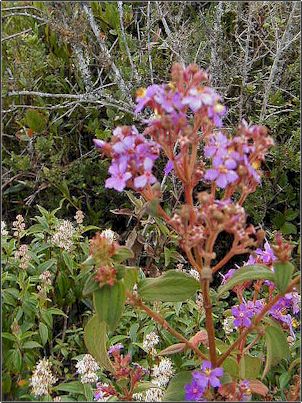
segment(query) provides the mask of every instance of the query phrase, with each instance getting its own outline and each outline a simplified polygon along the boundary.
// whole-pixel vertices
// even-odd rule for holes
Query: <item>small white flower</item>
[[[84,219],[84,213],[80,210],[78,210],[75,215],[74,218],[76,220],[77,224],[82,224]]]
[[[143,342],[143,348],[148,352],[149,352],[159,343],[159,339],[158,335],[154,332],[150,332],[152,333],[147,334],[144,339]]]
[[[114,242],[117,238],[117,234],[116,236],[115,232],[110,229],[106,229],[101,232],[101,236],[105,237],[107,239],[112,242]]]
[[[175,371],[173,368],[173,364],[171,360],[168,358],[162,358],[159,364],[158,365],[154,365],[152,369],[152,378],[153,376],[152,382],[160,387],[165,387],[168,383],[171,377],[174,375]]]
[[[16,219],[13,223],[13,227],[14,233],[12,234],[16,237],[21,237],[22,234],[25,228],[25,224],[24,219],[22,215],[18,215],[17,214]]]
[[[233,321],[234,323],[234,319],[231,315],[230,317],[225,318],[223,322],[223,328],[226,334],[229,334],[233,332],[234,330],[234,326]]]
[[[54,245],[66,250],[66,251],[70,251],[73,245],[73,241],[72,239],[75,232],[75,229],[70,221],[66,220],[63,220],[59,226],[58,225],[56,233],[52,236],[51,241]]]
[[[31,258],[28,252],[29,249],[27,244],[22,244],[16,252],[15,250],[15,258],[19,260],[20,260],[19,267],[24,270],[28,268],[29,262]]]
[[[6,223],[3,221],[1,221],[1,236],[6,236],[8,235],[8,231],[6,229]]]
[[[53,384],[57,382],[57,378],[54,377],[51,371],[51,365],[47,359],[44,358],[38,362],[32,376],[30,380],[30,384],[32,387],[32,392],[36,397],[49,394],[50,393],[50,389]]]
[[[200,277],[198,271],[194,269],[192,269],[187,273],[194,278],[198,281],[199,281]]]
[[[96,361],[94,359],[90,354],[85,354],[81,360],[76,364],[77,372],[78,373],[82,375],[81,378],[81,382],[84,383],[96,383],[98,380],[98,376],[94,373],[100,369],[100,368]]]

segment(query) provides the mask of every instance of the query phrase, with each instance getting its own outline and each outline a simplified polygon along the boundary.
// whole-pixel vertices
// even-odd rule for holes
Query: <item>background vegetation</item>
[[[2,2],[3,39],[2,44],[3,146],[2,150],[3,178],[3,215],[7,221],[12,221],[19,212],[31,214],[37,204],[53,210],[58,204],[58,199],[65,197],[68,201],[61,213],[65,216],[72,216],[76,208],[82,208],[90,224],[101,225],[109,224],[116,228],[126,228],[125,217],[111,214],[110,210],[127,205],[128,197],[103,189],[108,163],[100,160],[92,142],[93,137],[107,138],[116,125],[133,123],[133,101],[137,87],[167,80],[172,63],[177,61],[188,64],[194,61],[211,72],[213,85],[223,96],[229,111],[225,125],[232,127],[243,118],[252,123],[263,123],[268,126],[277,144],[269,157],[262,186],[248,201],[247,209],[253,221],[258,222],[272,230],[281,229],[284,234],[296,234],[299,220],[298,201],[299,173],[300,81],[300,2],[294,2],[86,2]]]

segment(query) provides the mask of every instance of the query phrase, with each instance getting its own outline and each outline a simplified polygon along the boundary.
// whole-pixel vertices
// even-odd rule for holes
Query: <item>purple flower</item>
[[[125,347],[120,343],[119,343],[117,344],[116,344],[110,347],[108,351],[108,354],[112,354],[116,352],[118,352]]]
[[[163,87],[159,85],[155,84],[150,86],[145,89],[141,88],[141,89],[137,91],[137,95],[136,99],[137,105],[135,109],[135,113],[137,113],[143,110],[148,103],[153,100],[154,96],[163,92]]]
[[[172,113],[176,109],[180,110],[183,109],[183,105],[181,102],[181,95],[177,92],[169,92],[162,90],[164,91],[160,91],[154,96],[154,100],[163,108],[165,112],[170,113]]]
[[[252,324],[250,318],[254,316],[253,308],[252,310],[251,307],[248,307],[247,304],[242,304],[234,307],[233,306],[231,310],[233,315],[235,319],[233,323],[235,327],[248,327]]]
[[[204,389],[197,381],[193,380],[190,384],[186,384],[185,387],[185,400],[188,401],[200,401],[201,397],[202,398],[204,391]]]
[[[139,176],[134,179],[134,184],[135,188],[142,188],[146,186],[148,184],[152,184],[156,182],[156,178],[155,177],[152,173],[153,162],[150,158],[146,158],[144,162],[144,167],[145,171],[143,175]]]
[[[95,147],[100,148],[102,148],[106,142],[102,140],[98,139],[93,139],[93,140]]]
[[[231,270],[227,270],[229,271],[224,275],[221,274],[223,278],[222,283],[223,284],[224,284],[233,276],[236,271],[236,269],[229,269]]]
[[[243,160],[244,165],[247,169],[248,170],[248,174],[258,183],[262,182],[261,181],[261,179],[257,172],[254,168],[250,163],[246,155],[244,155]]]
[[[242,380],[239,384],[239,388],[241,396],[240,401],[250,401],[252,396],[252,395],[250,387],[250,382],[247,380]]]
[[[201,372],[199,371],[194,371],[192,375],[194,380],[202,387],[205,389],[209,387],[210,386],[214,387],[218,387],[222,384],[221,383],[219,379],[223,374],[223,368],[218,368],[212,369],[212,364],[208,361],[204,361],[201,368]]]
[[[298,314],[300,312],[301,296],[296,292],[293,292],[285,294],[284,298],[289,307],[291,307],[294,314]]]
[[[264,251],[259,248],[254,252],[261,258],[261,262],[266,264],[270,265],[276,260],[276,256],[275,256],[273,251],[268,242],[265,242],[264,247]]]
[[[127,165],[125,159],[120,161],[112,164],[109,168],[109,172],[112,176],[106,180],[105,185],[106,188],[112,188],[118,191],[122,191],[126,187],[126,183],[131,177],[132,176],[130,172],[125,172]]]
[[[222,148],[225,150],[225,154],[227,152],[225,148],[226,148],[228,144],[228,140],[226,136],[221,132],[218,132],[215,136],[215,138],[211,138],[209,143],[204,149],[204,154],[207,158],[211,158],[212,157]]]
[[[115,143],[112,148],[115,153],[119,155],[123,154],[124,155],[130,155],[135,153],[135,137],[133,136],[127,136],[119,142]]]
[[[174,169],[174,164],[172,160],[169,160],[166,165],[164,169],[164,173],[166,176],[170,174],[169,173]]]
[[[238,179],[238,175],[234,170],[237,166],[237,162],[233,159],[228,157],[224,160],[218,156],[213,158],[213,168],[207,170],[204,177],[207,180],[216,181],[217,186],[224,189],[227,185],[234,182]]]

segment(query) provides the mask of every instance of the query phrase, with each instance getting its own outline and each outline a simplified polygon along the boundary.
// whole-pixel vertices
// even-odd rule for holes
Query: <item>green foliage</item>
[[[181,302],[186,300],[193,296],[199,287],[199,283],[195,279],[184,273],[175,271],[176,270],[171,270],[166,272],[161,276],[157,278],[151,279],[145,279],[141,281],[138,285],[138,292],[141,297],[146,301],[150,301],[154,302],[159,300],[165,302]]]

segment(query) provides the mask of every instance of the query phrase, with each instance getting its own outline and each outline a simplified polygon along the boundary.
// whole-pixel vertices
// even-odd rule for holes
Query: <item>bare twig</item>
[[[102,53],[105,58],[110,66],[115,76],[116,83],[123,95],[127,99],[129,99],[129,90],[119,70],[113,60],[104,42],[101,38],[101,33],[98,27],[91,9],[87,4],[83,4],[83,8],[86,14],[90,25],[95,36]],[[134,105],[130,99],[129,102],[130,106]]]
[[[154,80],[153,75],[152,57],[151,55],[150,36],[150,1],[148,1],[147,6],[147,35],[148,47],[147,45],[148,50],[148,54],[150,73],[150,78],[153,85]]]
[[[123,3],[122,1],[118,1],[118,9],[119,13],[120,23],[121,32],[124,44],[129,61],[131,66],[132,72],[136,81],[139,82],[140,80],[140,76],[139,78],[138,72],[132,58],[128,44],[125,31],[123,20]]]

